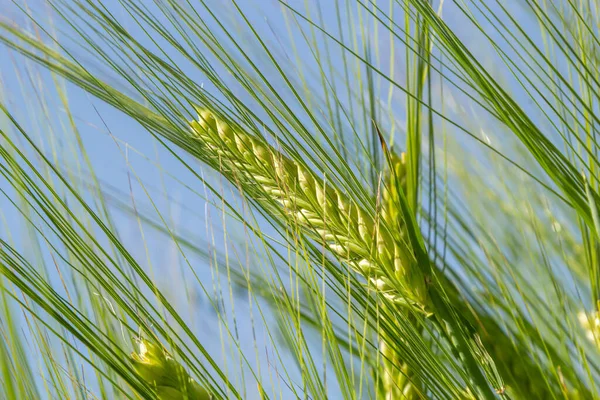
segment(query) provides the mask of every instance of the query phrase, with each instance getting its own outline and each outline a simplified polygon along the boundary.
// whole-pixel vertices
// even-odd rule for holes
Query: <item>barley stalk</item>
[[[131,361],[136,371],[141,378],[150,384],[157,391],[157,399],[162,400],[209,400],[213,397],[201,386],[190,377],[186,370],[159,345],[155,344],[143,339],[138,339],[138,352],[131,353]]]
[[[544,372],[534,360],[527,353],[527,349],[522,349],[521,353],[514,345],[510,338],[498,325],[495,320],[487,316],[479,317],[479,322],[485,330],[486,334],[477,334],[476,339],[481,343],[481,347],[491,355],[494,360],[499,373],[505,380],[506,386],[496,388],[498,392],[506,393],[512,398],[537,399],[544,399],[556,397],[557,393],[552,391],[545,383]]]

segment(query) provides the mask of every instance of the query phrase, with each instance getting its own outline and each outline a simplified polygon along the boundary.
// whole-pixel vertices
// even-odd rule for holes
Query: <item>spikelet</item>
[[[302,165],[293,161],[266,143],[245,133],[240,127],[228,124],[205,109],[198,109],[198,120],[190,123],[193,135],[208,149],[207,154],[222,158],[218,162],[250,187],[256,184],[291,217],[313,238],[325,244],[327,248],[344,260],[357,273],[363,275],[378,292],[398,304],[410,305],[425,310],[428,306],[427,286],[424,277],[407,248],[401,241],[401,235],[390,233],[392,219],[374,218],[369,213],[338,190],[330,183],[322,179]],[[396,229],[399,221],[393,221]]]
[[[383,341],[380,344],[380,352],[384,358],[383,362],[382,381],[382,393],[377,397],[386,400],[402,399],[409,400],[421,398],[414,385],[411,379],[415,379],[411,375],[407,364],[402,362],[395,351]]]
[[[152,387],[157,391],[157,399],[162,400],[209,400],[213,398],[208,392],[192,379],[182,366],[175,360],[160,346],[143,339],[138,339],[138,352],[131,353],[130,359],[138,375]]]

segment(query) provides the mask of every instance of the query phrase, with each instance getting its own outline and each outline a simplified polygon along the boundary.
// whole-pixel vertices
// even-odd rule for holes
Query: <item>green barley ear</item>
[[[157,391],[157,399],[162,400],[209,400],[213,397],[207,391],[191,378],[185,369],[175,360],[160,346],[143,339],[138,339],[138,352],[131,353],[131,361],[138,375],[152,387]]]
[[[399,399],[412,400],[423,398],[417,387],[417,376],[399,356],[383,337],[379,345],[379,350],[382,356],[381,391],[378,398],[389,400]],[[400,211],[398,207],[400,199],[397,187],[392,184],[392,176],[399,183],[401,190],[406,190],[406,153],[399,154],[392,150],[390,154],[391,165],[384,177],[384,183],[382,191],[382,197],[381,214],[383,219],[390,228],[398,240],[402,240],[402,231],[403,227],[400,221]],[[396,274],[402,273],[407,261],[401,259],[402,251],[399,245],[395,242],[393,251],[394,255],[394,270]],[[393,337],[386,340],[394,341]],[[420,327],[415,326],[418,330]]]
[[[425,279],[410,250],[394,226],[389,226],[385,217],[378,216],[374,218],[365,210],[333,186],[299,163],[289,158],[265,142],[246,133],[241,127],[226,123],[205,108],[197,108],[199,120],[190,122],[192,133],[208,150],[207,155],[220,165],[226,173],[236,173],[230,178],[247,183],[249,190],[261,189],[262,195],[266,193],[278,208],[278,212],[283,212],[293,219],[310,237],[327,245],[328,249],[344,260],[357,273],[365,277],[376,291],[397,304],[410,306],[427,312],[429,301]]]

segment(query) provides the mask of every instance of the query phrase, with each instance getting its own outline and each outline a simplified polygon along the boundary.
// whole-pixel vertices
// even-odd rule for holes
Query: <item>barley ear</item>
[[[192,379],[184,368],[165,351],[160,345],[152,343],[144,339],[138,339],[138,352],[131,353],[130,359],[137,374],[153,388],[157,391],[157,399],[162,400],[210,400],[212,397],[209,392]]]
[[[399,196],[398,189],[393,183],[393,176],[400,185],[400,190],[405,190],[406,178],[405,153],[398,154],[392,151],[390,168],[384,176],[384,183],[382,191],[381,214],[383,221],[391,228],[394,244],[392,251],[393,259],[393,270],[399,280],[408,272],[406,267],[410,261],[406,259],[404,251],[398,242],[403,240],[402,225],[398,208]],[[422,394],[418,390],[415,374],[387,342],[395,339],[383,337],[380,341],[380,351],[383,358],[382,373],[382,391],[380,397],[385,400],[402,399],[410,400],[422,398]],[[415,329],[420,330],[415,321]],[[386,304],[381,306],[386,309]]]
[[[190,123],[192,133],[208,150],[207,155],[219,158],[219,165],[224,165],[223,172],[236,175],[228,178],[244,181],[248,190],[256,190],[257,186],[272,200],[282,206],[275,212],[282,212],[296,222],[309,237],[324,243],[326,247],[342,259],[357,273],[364,276],[375,290],[388,299],[398,304],[425,310],[428,306],[427,286],[423,275],[402,238],[387,221],[380,217],[375,218],[332,184],[321,178],[304,166],[291,159],[259,138],[249,135],[242,127],[224,122],[208,110],[198,107],[198,120]]]

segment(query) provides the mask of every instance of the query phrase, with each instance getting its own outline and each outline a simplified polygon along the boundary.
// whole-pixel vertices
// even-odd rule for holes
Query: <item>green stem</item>
[[[494,399],[496,397],[490,388],[484,375],[479,367],[479,364],[473,355],[468,343],[461,331],[465,329],[465,322],[468,330],[471,325],[462,319],[459,321],[455,318],[450,307],[444,300],[436,289],[430,291],[431,301],[434,306],[436,321],[457,353],[459,358],[463,361],[470,375],[471,381],[477,391],[478,398]]]

